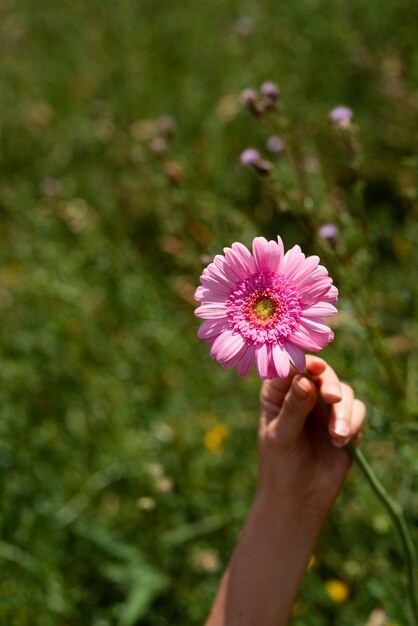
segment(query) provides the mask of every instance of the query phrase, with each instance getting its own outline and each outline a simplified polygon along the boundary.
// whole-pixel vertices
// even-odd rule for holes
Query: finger
[[[333,439],[333,443],[338,447],[342,447],[346,445],[349,441],[353,440],[355,443],[359,443],[362,437],[361,430],[365,418],[366,412],[366,408],[363,402],[355,398],[353,400],[351,413],[350,424],[350,430],[349,435],[344,438]]]
[[[314,355],[306,355],[306,368],[314,377],[320,374],[326,369],[327,363],[323,359]]]
[[[362,436],[361,430],[364,423],[365,418],[366,414],[366,406],[362,401],[358,399],[354,399],[353,405],[353,409],[351,421],[351,428],[350,437],[356,444],[360,443]]]
[[[352,388],[348,385],[341,382],[342,397],[341,401],[336,403],[332,406],[331,413],[328,425],[328,429],[334,444],[338,446],[345,445],[346,441],[350,438],[352,413],[353,409],[354,394]]]
[[[275,403],[270,402],[267,400],[263,400],[260,405],[261,409],[260,416],[261,421],[265,424],[270,422],[277,417],[280,410]]]
[[[269,419],[276,417],[283,403],[285,396],[289,389],[292,379],[297,371],[293,371],[288,377],[282,379],[264,380],[260,392],[260,407],[261,415],[263,415]]]
[[[318,357],[310,357],[307,361],[307,370],[316,380],[321,395],[327,404],[333,404],[342,400],[342,392],[340,380],[334,370],[324,361]]]
[[[312,410],[317,398],[317,393],[314,383],[304,376],[296,375],[293,379],[289,390],[284,399],[280,412],[274,425],[275,433],[282,443],[288,444],[297,440],[304,426],[306,420],[309,414]]]

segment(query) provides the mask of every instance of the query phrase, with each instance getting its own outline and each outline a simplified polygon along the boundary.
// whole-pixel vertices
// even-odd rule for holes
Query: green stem
[[[391,497],[380,482],[360,449],[350,442],[347,446],[349,453],[360,469],[371,487],[388,513],[398,531],[402,543],[407,570],[408,578],[408,593],[413,616],[413,622],[415,626],[418,626],[418,584],[416,572],[417,559],[413,542],[403,515],[402,509]]]
[[[408,581],[408,594],[413,617],[413,626],[418,626],[418,597],[417,558],[413,541],[403,515],[402,509],[393,499],[382,485],[360,449],[355,446],[353,442],[348,442],[346,448],[353,460],[359,467],[370,486],[377,496],[383,506],[386,510],[399,534],[402,544],[407,571]],[[326,411],[330,412],[330,406],[325,402],[319,393],[317,398]],[[306,369],[301,373],[313,382],[317,387],[317,381]]]

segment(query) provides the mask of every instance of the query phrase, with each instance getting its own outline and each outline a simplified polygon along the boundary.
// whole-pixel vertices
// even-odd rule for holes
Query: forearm
[[[270,498],[265,498],[258,493],[228,568],[223,578],[210,616],[205,626],[285,626],[288,622],[291,608],[321,526],[321,520],[317,515],[300,512]]]

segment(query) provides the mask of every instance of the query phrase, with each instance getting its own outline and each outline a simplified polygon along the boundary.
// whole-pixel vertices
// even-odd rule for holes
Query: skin
[[[351,459],[344,447],[351,440],[358,442],[366,411],[363,403],[355,397],[350,386],[341,382],[332,368],[323,360],[314,356],[307,356],[307,370],[315,382],[292,371],[287,378],[264,381],[260,396],[259,449],[259,480],[254,502],[229,565],[222,580],[206,626],[285,626],[288,622],[294,600],[321,527],[335,502],[351,465]]]

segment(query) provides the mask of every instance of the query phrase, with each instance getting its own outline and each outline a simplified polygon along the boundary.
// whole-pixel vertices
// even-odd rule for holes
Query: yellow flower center
[[[256,303],[255,307],[255,312],[258,317],[262,319],[266,319],[270,317],[274,313],[276,306],[274,302],[269,298],[262,298]]]

